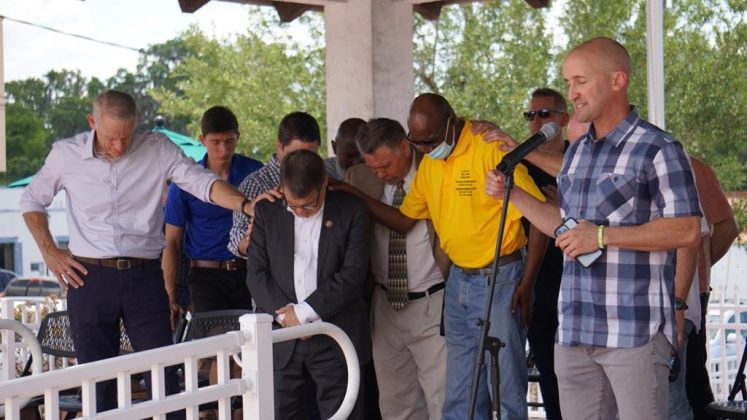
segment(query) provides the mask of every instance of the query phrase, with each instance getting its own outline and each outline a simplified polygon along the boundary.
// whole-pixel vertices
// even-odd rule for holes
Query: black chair
[[[747,391],[745,384],[745,376],[744,372],[747,361],[747,346],[745,346],[742,355],[741,362],[728,398],[726,401],[718,401],[710,403],[706,408],[706,412],[711,416],[718,419],[743,420],[747,420]],[[738,393],[741,393],[742,401],[735,401],[735,398]]]
[[[42,321],[37,336],[41,347],[42,353],[56,357],[76,359],[75,351],[70,329],[70,322],[67,311],[58,311],[47,314]],[[59,397],[59,410],[66,413],[65,419],[73,419],[77,413],[82,412],[82,400],[79,388],[60,392]],[[121,324],[120,347],[120,354],[131,353],[133,350],[123,324]],[[42,418],[37,408],[44,403],[43,396],[33,398],[26,407],[34,407],[38,418]],[[27,376],[31,374],[32,357],[30,355],[21,376]]]
[[[183,341],[189,341],[213,336],[240,329],[239,318],[243,315],[253,313],[249,310],[221,310],[215,311],[197,312],[193,314],[187,325]]]
[[[37,335],[43,354],[49,355],[62,358],[68,358],[75,359],[76,356],[70,331],[70,324],[67,311],[60,311],[47,314],[42,321]],[[59,410],[66,413],[65,420],[74,418],[76,414],[82,411],[82,403],[78,388],[77,390],[59,392]],[[33,397],[26,407],[34,407],[36,412],[37,418],[42,418],[37,408],[44,403],[43,396]],[[23,377],[31,374],[32,357],[29,355],[29,359],[21,375]]]

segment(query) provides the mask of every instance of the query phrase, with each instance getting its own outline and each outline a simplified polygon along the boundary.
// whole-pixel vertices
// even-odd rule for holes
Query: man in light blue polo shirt
[[[165,284],[169,299],[173,327],[179,308],[176,302],[175,285],[178,275],[180,254],[183,248],[190,260],[191,269],[188,278],[194,312],[234,309],[251,309],[251,297],[246,286],[246,265],[244,259],[236,259],[227,249],[232,221],[232,212],[200,200],[172,183],[169,190],[165,210],[166,232],[166,246],[163,253],[162,265]],[[228,108],[216,106],[207,110],[202,116],[200,141],[208,150],[200,164],[234,186],[238,186],[245,177],[262,167],[261,163],[253,159],[234,153],[240,134],[236,117]]]

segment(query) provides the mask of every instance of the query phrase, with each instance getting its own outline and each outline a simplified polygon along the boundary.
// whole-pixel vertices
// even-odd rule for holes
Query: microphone
[[[555,122],[550,122],[543,125],[537,133],[536,133],[509,153],[504,156],[500,163],[496,166],[496,170],[505,174],[509,174],[524,157],[549,139],[554,137],[559,133],[559,128]]]

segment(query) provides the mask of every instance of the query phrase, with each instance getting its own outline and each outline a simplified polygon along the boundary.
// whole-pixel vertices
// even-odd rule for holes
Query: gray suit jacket
[[[382,196],[384,188],[384,182],[379,179],[365,164],[360,164],[349,168],[346,173],[344,180],[378,201]],[[444,279],[447,279],[451,263],[448,257],[440,246],[439,239],[435,232],[431,219],[425,219],[433,253],[436,263],[443,275]],[[418,166],[424,155],[415,149],[413,155]]]

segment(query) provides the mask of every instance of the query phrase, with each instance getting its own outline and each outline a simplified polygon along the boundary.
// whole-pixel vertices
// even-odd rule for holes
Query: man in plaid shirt
[[[280,183],[280,162],[285,155],[293,151],[302,149],[317,152],[321,142],[320,130],[317,122],[314,117],[304,112],[292,112],[281,120],[276,141],[276,152],[265,166],[245,178],[241,183],[238,188],[252,204],[246,208],[252,207],[255,199],[262,194],[277,187]],[[242,210],[233,212],[233,224],[230,231],[228,249],[232,253],[238,257],[246,259],[246,252],[249,241],[251,220]]]
[[[513,190],[511,200],[533,224],[550,236],[566,218],[575,218],[579,225],[558,236],[556,242],[566,256],[558,306],[559,322],[555,358],[563,417],[572,419],[613,418],[618,411],[621,420],[667,418],[668,373],[671,343],[675,343],[674,310],[685,310],[684,296],[674,296],[674,249],[697,245],[699,238],[699,204],[691,168],[682,146],[667,133],[643,120],[628,102],[627,91],[631,67],[629,55],[623,46],[610,38],[594,38],[573,49],[563,62],[563,74],[578,122],[591,122],[588,133],[572,144],[566,153],[558,179],[560,209],[549,203],[541,203],[519,188]],[[493,170],[486,181],[486,193],[497,198],[503,197],[504,177]],[[575,258],[599,250],[605,252],[586,268]]]

